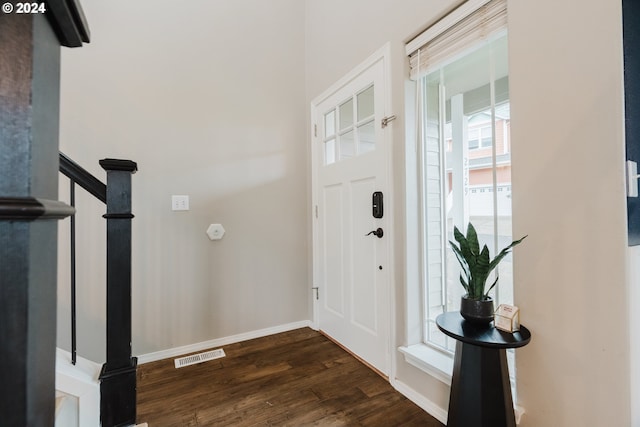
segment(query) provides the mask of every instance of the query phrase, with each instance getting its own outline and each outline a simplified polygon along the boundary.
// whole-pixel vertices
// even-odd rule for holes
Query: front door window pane
[[[325,138],[332,137],[335,133],[335,110],[331,110],[330,112],[326,113],[324,117],[325,123],[325,134],[324,132]]]
[[[358,145],[358,154],[362,154],[371,151],[375,150],[375,125],[373,121],[372,121],[358,127],[358,136],[359,140]]]
[[[355,146],[354,131],[352,130],[340,136],[340,159],[342,160],[350,158],[355,155]]]
[[[367,119],[374,114],[374,87],[372,86],[357,95],[357,121],[360,122]]]
[[[376,145],[375,116],[375,94],[374,85],[371,83],[362,90],[355,93],[334,108],[323,115],[322,132],[325,165],[343,161],[375,150]]]
[[[354,119],[353,110],[353,100],[352,98],[345,102],[339,106],[339,115],[340,131],[343,131],[353,126],[353,117]]]
[[[324,154],[325,166],[336,162],[337,158],[336,153],[336,112],[335,108],[328,112],[324,114]]]

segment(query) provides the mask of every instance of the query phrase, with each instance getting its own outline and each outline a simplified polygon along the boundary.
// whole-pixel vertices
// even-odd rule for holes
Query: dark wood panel
[[[175,369],[173,359],[141,365],[138,369],[138,423],[147,422],[150,427],[171,426],[362,426],[443,426],[439,422],[392,388],[388,382],[324,336],[308,328],[304,328],[267,337],[225,346],[226,357],[196,365]]]
[[[625,121],[626,155],[628,160],[640,162],[640,33],[640,2],[633,0],[623,0],[622,4],[623,10],[624,72],[625,100]],[[640,198],[633,198],[627,197],[628,231],[629,245],[640,245]]]
[[[58,38],[60,45],[67,47],[80,47],[85,43],[90,42],[90,33],[87,21],[80,3],[78,0],[47,0],[46,5],[46,14],[52,27]]]
[[[0,426],[50,426],[54,424],[55,405],[54,401],[55,385],[57,235],[57,222],[32,217],[27,220],[10,216],[0,217],[0,397]],[[60,211],[63,204],[58,203],[58,134],[60,47],[44,15],[0,14],[0,205],[4,213],[15,208],[15,200],[47,200],[37,210],[46,215],[47,205]]]

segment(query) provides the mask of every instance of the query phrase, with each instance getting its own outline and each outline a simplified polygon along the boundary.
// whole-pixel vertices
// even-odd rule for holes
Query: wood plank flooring
[[[230,345],[223,347],[227,357],[175,370],[172,358],[142,365],[138,368],[138,423],[148,422],[149,427],[234,426],[382,426],[415,426],[434,427],[443,425],[392,388],[388,382],[324,336],[307,328],[292,331]]]

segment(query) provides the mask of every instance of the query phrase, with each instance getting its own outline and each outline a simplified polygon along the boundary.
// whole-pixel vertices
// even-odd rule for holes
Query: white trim
[[[143,364],[165,359],[172,358],[186,354],[223,346],[248,340],[263,337],[306,327],[311,327],[311,323],[308,319],[304,321],[296,322],[244,333],[183,346],[159,351],[141,355],[138,356],[138,364]]]
[[[311,244],[312,272],[312,287],[317,288],[312,290],[311,294],[312,300],[312,329],[319,330],[319,310],[317,294],[319,291],[319,283],[317,267],[318,265],[318,253],[317,242],[319,241],[317,219],[318,221],[318,192],[315,186],[317,181],[318,167],[319,160],[317,150],[318,142],[322,140],[318,136],[316,119],[318,111],[317,106],[320,102],[315,100],[311,102],[310,111],[310,140],[311,162],[311,210],[312,240]]]
[[[395,239],[390,239],[388,245],[388,250],[386,263],[386,267],[388,271],[388,305],[387,307],[389,314],[388,350],[389,354],[389,378],[395,378],[397,369],[396,352],[393,350],[396,345],[396,320],[395,251]],[[392,83],[391,50],[390,43],[388,42],[379,50],[382,55],[384,77],[383,78],[384,88],[384,118],[393,114],[392,105]],[[393,161],[394,157],[393,152],[393,126],[388,126],[383,129],[383,136],[387,150],[387,176],[388,194],[386,195],[389,206],[395,207],[395,185]],[[397,227],[395,220],[395,209],[387,209],[387,223],[390,229],[395,231]]]
[[[392,383],[392,385],[395,389],[421,408],[442,423],[446,425],[447,421],[448,413],[447,409],[442,408],[403,382],[397,380]]]
[[[407,44],[405,50],[407,55],[411,55],[421,47],[432,40],[439,35],[474,12],[491,0],[468,0],[448,14],[426,30],[417,36]]]
[[[423,343],[412,345],[405,347],[399,347],[398,349],[404,356],[406,362],[414,366],[449,386],[451,385],[452,374],[453,370],[453,360],[452,356],[436,350],[424,344]]]
[[[57,347],[56,352],[56,371],[55,375],[56,389],[66,394],[77,398],[78,402],[78,425],[84,427],[98,427],[100,424],[100,388],[98,378],[100,371],[101,365],[78,356],[75,367],[71,362],[71,354]]]
[[[630,384],[631,408],[631,425],[636,426],[640,426],[640,368],[635,361],[640,360],[640,334],[637,328],[631,327],[629,332],[630,364],[629,370]],[[637,285],[640,281],[640,246],[629,246],[627,252],[627,271],[629,322],[630,325],[637,325],[640,320],[640,315],[637,311],[637,304],[640,303],[640,289]]]

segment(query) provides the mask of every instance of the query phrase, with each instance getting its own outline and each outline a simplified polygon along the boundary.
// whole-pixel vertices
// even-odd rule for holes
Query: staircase
[[[131,356],[131,236],[133,215],[131,211],[131,177],[137,170],[137,164],[129,160],[105,159],[99,162],[108,175],[106,185],[64,154],[59,153],[59,171],[70,179],[70,204],[75,208],[75,187],[80,187],[106,205],[106,214],[107,256],[106,293],[107,297],[106,322],[106,361],[103,365],[78,357],[76,349],[76,310],[75,213],[71,218],[71,240],[70,249],[71,271],[71,352],[57,348],[56,359],[57,425],[68,427],[76,425],[83,427],[100,426],[132,426],[136,420],[136,380],[137,358]]]
[[[78,47],[90,41],[90,32],[79,0],[46,0],[46,13],[15,17],[0,13],[0,54],[3,70],[0,98],[0,340],[0,425],[10,427],[52,425],[57,411],[60,426],[71,427],[76,420],[79,426],[129,426],[135,423],[135,377],[137,361],[131,354],[131,194],[131,175],[138,169],[134,161],[105,159],[100,162],[107,175],[107,185],[101,182],[63,155],[58,156],[59,140],[61,46]],[[75,214],[75,209],[57,199],[58,168],[73,181],[72,187],[78,184],[106,204],[107,240],[107,347],[106,362],[96,374],[96,365],[77,357],[74,342],[70,354],[56,354],[57,221]],[[54,402],[55,384],[59,391]],[[54,361],[59,367],[53,372]]]

